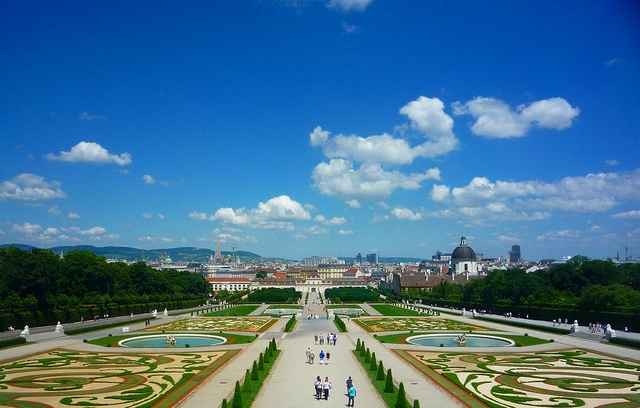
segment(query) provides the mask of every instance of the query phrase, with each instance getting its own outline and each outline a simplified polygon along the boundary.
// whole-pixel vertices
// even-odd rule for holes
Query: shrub
[[[264,371],[264,358],[262,353],[260,353],[258,363],[258,370],[263,371]]]
[[[366,350],[364,362],[366,363],[370,363],[371,359],[371,354],[369,348],[366,349]]]
[[[403,383],[401,382],[399,386],[398,394],[395,406],[395,408],[408,408],[408,401],[407,401]]]
[[[384,392],[387,393],[393,393],[394,391],[393,381],[391,369],[388,369],[387,371],[385,387],[384,388]]]
[[[377,369],[377,362],[375,352],[373,352],[371,356],[371,363],[369,369],[369,371],[376,371]]]
[[[382,361],[380,361],[380,363],[378,367],[377,375],[376,376],[376,380],[381,381],[385,380],[385,376],[384,369]]]
[[[419,400],[415,399],[417,400],[414,400],[413,408],[420,408]]]
[[[243,404],[242,403],[242,398],[240,386],[239,381],[236,381],[234,394],[233,397],[232,404],[232,408],[242,408]]]
[[[251,392],[251,374],[249,369],[247,369],[245,374],[245,378],[243,386],[243,391],[246,392]]]
[[[254,360],[251,372],[251,379],[255,381],[258,381],[259,379],[259,374],[257,364]]]

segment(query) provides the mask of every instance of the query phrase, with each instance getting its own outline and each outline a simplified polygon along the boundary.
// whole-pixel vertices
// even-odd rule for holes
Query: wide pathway
[[[347,404],[346,381],[350,375],[357,390],[355,401],[356,406],[371,408],[385,408],[385,404],[371,383],[367,374],[358,362],[352,352],[355,347],[353,339],[338,332],[332,320],[327,320],[325,312],[316,292],[311,292],[303,316],[298,322],[294,332],[283,334],[284,339],[279,346],[282,352],[252,406],[263,408],[292,408],[307,407],[317,403],[324,407],[343,407]],[[332,385],[328,400],[319,402],[315,400],[314,380],[317,376],[328,377]],[[318,356],[321,350],[331,355],[330,364],[320,365]],[[326,344],[326,333],[337,333],[337,341],[335,346]],[[306,351],[309,347],[316,355],[314,365],[306,363]],[[325,345],[314,345],[314,335],[322,333],[325,338]],[[308,319],[309,312],[319,315],[318,319]]]

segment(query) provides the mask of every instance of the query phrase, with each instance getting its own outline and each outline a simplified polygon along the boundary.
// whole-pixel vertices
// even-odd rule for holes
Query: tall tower
[[[214,263],[217,264],[222,262],[222,257],[220,247],[220,241],[219,234],[217,234],[216,239],[216,246],[214,258]]]
[[[521,250],[520,245],[513,245],[511,251],[509,251],[509,261],[512,263],[516,263],[520,261],[521,259]]]

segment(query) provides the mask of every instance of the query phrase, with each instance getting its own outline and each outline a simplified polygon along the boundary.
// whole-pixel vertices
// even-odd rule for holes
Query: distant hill
[[[382,264],[396,264],[400,263],[411,264],[416,264],[422,262],[428,258],[423,258],[401,257],[379,257],[379,262]],[[343,260],[347,263],[355,263],[355,257],[340,257],[337,259]]]
[[[116,259],[125,261],[146,260],[161,260],[168,256],[174,261],[181,261],[186,260],[190,262],[205,262],[207,258],[214,255],[215,251],[205,248],[186,247],[153,249],[145,250],[137,248],[113,246],[101,247],[97,247],[89,245],[79,245],[75,246],[62,246],[46,248],[57,254],[64,253],[74,250],[88,250],[111,259]],[[263,258],[259,255],[246,251],[236,251],[234,255],[242,261],[261,261]],[[37,247],[22,244],[14,244],[18,249],[29,251]],[[231,256],[233,252],[225,251],[221,251],[222,256]],[[4,244],[0,247],[9,247],[13,244]]]

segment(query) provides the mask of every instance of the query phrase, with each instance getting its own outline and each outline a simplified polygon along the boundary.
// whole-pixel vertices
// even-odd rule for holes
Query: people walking
[[[313,366],[315,358],[315,354],[313,350],[311,350],[310,353],[310,364],[312,364]]]
[[[349,388],[347,392],[348,396],[348,400],[347,407],[354,407],[354,401],[356,394],[356,387],[352,384],[350,388]]]
[[[324,395],[324,399],[328,401],[329,391],[331,388],[331,383],[328,378],[329,377],[325,377],[325,379],[322,385]]]
[[[320,359],[319,363],[321,366],[324,362],[325,354],[323,350],[321,350],[319,354],[319,359]]]
[[[346,381],[346,386],[347,394],[353,383],[353,381],[351,376],[350,375]]]
[[[315,396],[317,400],[320,400],[322,396],[323,384],[323,383],[320,376],[317,376],[316,381],[315,379],[314,384],[315,392],[316,392]]]
[[[307,364],[311,364],[311,351],[309,347],[306,352]]]
[[[330,361],[330,354],[328,351],[325,356],[325,364],[328,365],[329,365]]]

